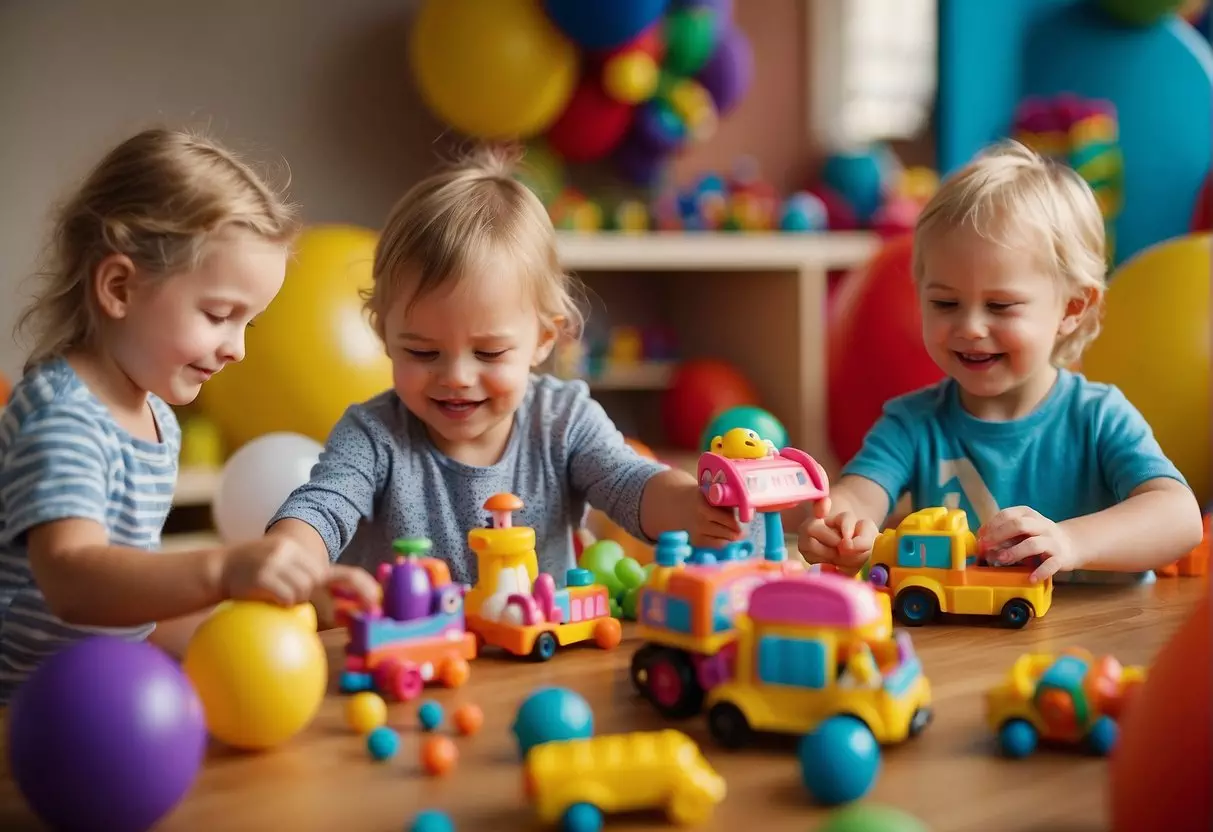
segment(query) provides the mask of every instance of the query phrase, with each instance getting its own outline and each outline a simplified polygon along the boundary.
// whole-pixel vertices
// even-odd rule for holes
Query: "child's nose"
[[[984,316],[977,312],[962,315],[957,323],[958,333],[962,338],[977,340],[985,337],[988,333],[988,327],[986,322]]]
[[[472,386],[475,378],[474,369],[469,361],[459,358],[455,358],[445,364],[442,376],[443,385],[454,388],[464,388]]]
[[[245,355],[245,341],[243,327],[236,334],[225,340],[221,348],[221,355],[224,361],[230,363],[235,363],[241,361]]]

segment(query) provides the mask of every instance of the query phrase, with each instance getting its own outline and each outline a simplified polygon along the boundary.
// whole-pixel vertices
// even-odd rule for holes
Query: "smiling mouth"
[[[431,399],[436,407],[445,414],[453,416],[460,416],[468,414],[474,411],[484,404],[486,400],[448,399]]]
[[[993,366],[1006,355],[1002,353],[978,353],[954,351],[954,354],[963,366],[972,369],[981,369]]]
[[[209,379],[212,376],[219,371],[191,364],[189,367],[195,371]]]

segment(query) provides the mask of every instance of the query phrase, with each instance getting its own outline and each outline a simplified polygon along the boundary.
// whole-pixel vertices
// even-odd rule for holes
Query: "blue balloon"
[[[634,39],[663,15],[669,0],[544,0],[543,7],[555,25],[576,44],[588,50],[608,50],[625,44]]]

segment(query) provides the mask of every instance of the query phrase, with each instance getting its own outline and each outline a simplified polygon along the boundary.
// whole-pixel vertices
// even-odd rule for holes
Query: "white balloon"
[[[323,446],[310,438],[294,433],[279,432],[264,435],[245,444],[227,461],[222,470],[212,507],[214,523],[222,542],[230,544],[253,540],[263,535],[266,525],[294,490],[308,481],[311,469],[317,462]]]

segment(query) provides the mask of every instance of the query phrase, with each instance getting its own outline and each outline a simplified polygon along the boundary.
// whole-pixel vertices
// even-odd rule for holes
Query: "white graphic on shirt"
[[[939,465],[938,487],[942,488],[955,478],[959,482],[960,488],[977,517],[970,520],[970,527],[976,528],[993,518],[1000,510],[996,500],[972,462],[967,457],[957,459],[941,459]],[[960,500],[961,494],[953,492],[945,495],[943,500],[945,507],[953,509],[960,508]]]

